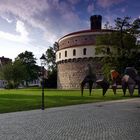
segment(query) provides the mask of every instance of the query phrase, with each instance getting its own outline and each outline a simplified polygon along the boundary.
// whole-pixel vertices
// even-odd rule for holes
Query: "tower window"
[[[73,56],[76,56],[76,50],[74,48],[73,52]]]
[[[65,51],[65,57],[67,57],[67,51]]]
[[[87,55],[86,54],[87,49],[85,47],[83,50],[83,55]]]
[[[61,57],[61,53],[59,53],[59,60]]]

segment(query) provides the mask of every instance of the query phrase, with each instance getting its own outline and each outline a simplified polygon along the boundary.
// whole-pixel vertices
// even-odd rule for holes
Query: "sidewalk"
[[[12,113],[0,114],[0,140],[139,140],[140,138],[140,98],[133,99],[118,101],[114,101],[88,104],[54,108],[47,109],[43,111],[42,110],[38,110],[19,112]]]

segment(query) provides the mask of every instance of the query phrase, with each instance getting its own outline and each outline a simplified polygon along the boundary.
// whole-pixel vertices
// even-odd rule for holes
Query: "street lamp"
[[[44,67],[46,64],[46,58],[44,54],[43,53],[40,59],[41,63],[41,67],[42,79],[42,85],[41,83],[42,87],[42,104],[41,109],[44,110]]]

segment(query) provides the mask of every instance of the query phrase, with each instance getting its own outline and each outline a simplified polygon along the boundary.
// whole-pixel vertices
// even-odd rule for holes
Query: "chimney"
[[[91,30],[97,30],[95,29],[101,30],[102,22],[102,16],[100,15],[94,15],[90,17]]]

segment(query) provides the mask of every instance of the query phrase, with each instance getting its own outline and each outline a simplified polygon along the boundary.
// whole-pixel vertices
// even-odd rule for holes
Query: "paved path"
[[[39,110],[20,112],[12,113],[0,114],[0,140],[140,140],[140,98],[132,99],[128,100],[99,103],[80,105],[71,106],[67,107],[61,107],[57,108],[47,109],[43,111]]]

